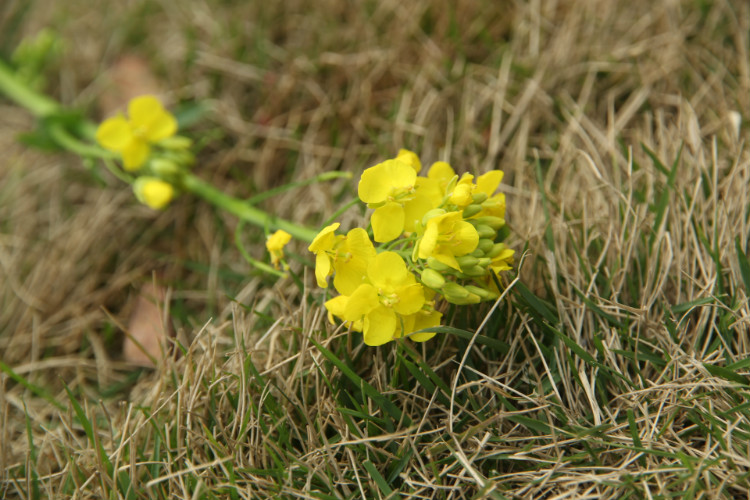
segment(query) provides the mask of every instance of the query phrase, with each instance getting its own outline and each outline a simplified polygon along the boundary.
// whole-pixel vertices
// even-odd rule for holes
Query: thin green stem
[[[184,190],[194,194],[238,217],[244,221],[260,227],[267,227],[272,230],[281,229],[287,232],[296,238],[310,243],[317,236],[317,231],[296,224],[286,220],[277,218],[265,212],[250,205],[244,201],[230,196],[195,176],[188,173],[181,178],[181,186]]]
[[[43,117],[51,115],[59,111],[60,107],[55,101],[45,96],[39,94],[30,89],[26,84],[19,80],[11,68],[6,65],[3,61],[0,61],[0,92],[3,93],[18,104],[26,108],[38,117]]]
[[[247,199],[246,201],[251,204],[256,204],[264,200],[286,191],[307,185],[339,178],[346,178],[350,179],[353,175],[349,172],[327,172],[302,181],[293,182],[262,192]]]

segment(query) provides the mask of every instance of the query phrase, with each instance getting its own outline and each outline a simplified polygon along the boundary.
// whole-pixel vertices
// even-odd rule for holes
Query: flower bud
[[[151,162],[151,170],[160,177],[168,178],[177,175],[180,171],[180,167],[174,162],[167,159],[161,158],[154,158]]]
[[[483,300],[489,301],[490,300],[495,300],[500,296],[496,293],[488,290],[477,286],[471,285],[465,285],[466,290],[479,296]]]
[[[480,192],[478,193],[474,193],[472,197],[474,203],[478,204],[482,204],[486,199],[487,201],[488,195],[485,193]]]
[[[479,240],[477,248],[482,251],[483,254],[485,254],[492,250],[494,244],[493,240],[486,238]]]
[[[478,265],[474,265],[466,268],[462,268],[462,272],[467,276],[472,277],[478,277],[483,276],[487,274],[487,268]]]
[[[435,270],[430,268],[425,268],[421,273],[421,280],[424,285],[432,289],[437,290],[441,289],[446,282],[445,278],[441,274]]]
[[[439,272],[447,271],[451,269],[451,267],[439,261],[433,257],[429,257],[427,260],[427,266]]]
[[[167,206],[174,196],[174,189],[172,185],[160,179],[152,177],[141,176],[137,178],[133,184],[133,188],[136,198],[141,202],[147,205],[153,209],[160,210]]]
[[[472,252],[468,255],[474,256],[472,257],[480,258],[484,257],[485,254],[479,247]]]
[[[477,214],[482,211],[482,206],[479,204],[470,204],[463,210],[462,215],[464,219],[467,219]]]
[[[505,221],[503,218],[491,216],[483,216],[475,219],[474,218],[474,222],[478,225],[485,225],[491,227],[494,231],[505,225]]]
[[[159,141],[158,144],[166,149],[176,150],[180,150],[187,149],[191,147],[192,143],[191,139],[183,136],[172,136]]]
[[[484,238],[493,240],[496,236],[496,231],[491,227],[487,225],[479,224],[475,224],[476,229],[480,239]],[[476,219],[473,219],[469,222],[474,222]]]
[[[504,243],[496,243],[491,250],[491,251],[486,254],[486,258],[487,257],[491,259],[501,254],[507,247]]]
[[[465,256],[456,257],[456,260],[462,270],[469,267],[475,266],[478,262],[478,258],[470,255],[463,255]]]
[[[481,302],[481,298],[476,294],[470,292],[464,287],[453,282],[447,282],[442,290],[443,295],[448,302],[459,305],[475,304]]]

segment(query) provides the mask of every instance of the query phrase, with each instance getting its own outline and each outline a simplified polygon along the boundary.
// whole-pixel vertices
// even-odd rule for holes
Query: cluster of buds
[[[96,134],[97,142],[105,149],[118,154],[122,162],[124,170],[138,174],[133,183],[133,189],[138,200],[154,209],[164,209],[175,196],[175,186],[179,184],[179,177],[195,160],[190,150],[191,142],[188,138],[176,135],[178,124],[174,116],[167,111],[156,97],[147,95],[134,98],[129,102],[127,117],[120,115],[107,119],[99,125]]]
[[[335,223],[323,229],[308,248],[316,255],[316,280],[325,289],[332,274],[334,287],[339,294],[325,303],[331,322],[337,316],[354,330],[363,332],[365,344],[380,345],[405,335],[416,341],[429,340],[435,333],[418,331],[439,325],[442,317],[436,306],[440,299],[459,305],[474,304],[499,298],[496,275],[511,268],[514,252],[502,242],[506,236],[504,194],[496,192],[503,177],[503,171],[494,170],[476,178],[470,174],[457,175],[451,166],[444,162],[436,162],[429,168],[426,176],[419,176],[421,162],[414,152],[401,150],[398,156],[365,170],[358,185],[358,198],[374,211],[371,217],[373,240],[381,245],[376,249],[365,229],[356,228],[343,235],[336,235],[339,224]]]

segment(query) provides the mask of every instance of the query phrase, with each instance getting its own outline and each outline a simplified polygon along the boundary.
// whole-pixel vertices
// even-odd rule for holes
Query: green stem
[[[25,83],[21,82],[11,69],[2,61],[0,61],[0,91],[21,106],[26,108],[38,117],[45,117],[53,114],[59,110],[59,105],[55,101],[37,93],[30,89]]]
[[[272,230],[281,229],[287,232],[296,238],[310,243],[316,237],[317,231],[296,224],[285,220],[274,217],[265,212],[250,205],[244,201],[230,196],[195,176],[188,173],[181,178],[181,187],[186,190],[233,214],[244,221],[260,227],[267,227]]]

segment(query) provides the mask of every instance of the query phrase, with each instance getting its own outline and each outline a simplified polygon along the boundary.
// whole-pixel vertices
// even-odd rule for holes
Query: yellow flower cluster
[[[178,126],[175,117],[164,109],[160,101],[154,96],[147,95],[134,98],[129,102],[127,117],[120,115],[109,118],[100,124],[96,132],[96,140],[103,148],[116,153],[121,157],[124,170],[140,174],[133,183],[133,189],[138,200],[154,209],[164,209],[175,196],[175,181],[181,170],[192,163],[193,158],[189,150],[190,142],[187,138],[175,136]]]
[[[511,268],[514,252],[502,242],[505,236],[505,196],[497,191],[504,172],[495,170],[475,178],[471,173],[457,176],[451,165],[438,161],[429,168],[426,176],[419,176],[421,162],[415,153],[402,149],[397,157],[364,170],[358,186],[359,199],[373,210],[371,221],[373,240],[381,245],[377,250],[363,228],[352,229],[346,235],[336,234],[339,222],[323,228],[308,249],[316,255],[316,278],[319,286],[327,288],[330,275],[338,295],[325,303],[331,322],[336,316],[356,331],[361,331],[367,345],[381,345],[404,335],[418,342],[427,340],[435,334],[416,331],[440,325],[442,315],[436,308],[436,301],[442,299],[455,304],[473,304],[499,297],[495,275]]]

